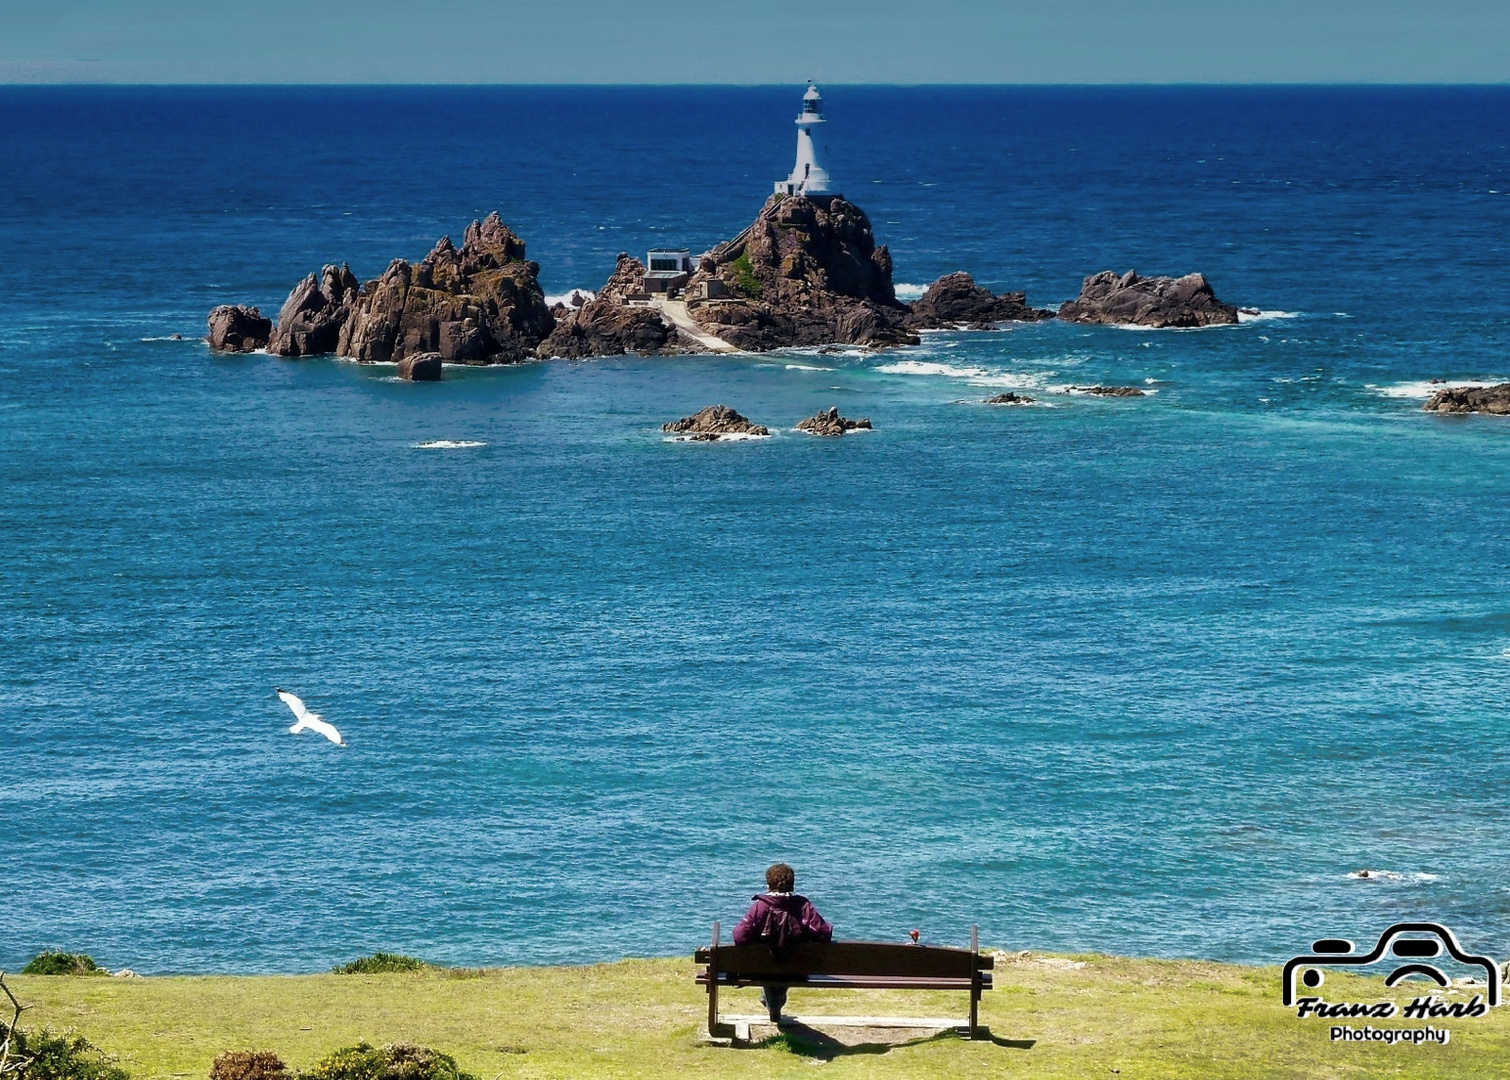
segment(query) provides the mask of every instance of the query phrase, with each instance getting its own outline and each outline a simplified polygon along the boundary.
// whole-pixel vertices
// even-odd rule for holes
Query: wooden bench
[[[718,1038],[727,1026],[720,1023],[718,1008],[718,987],[780,986],[801,988],[946,990],[970,993],[970,1008],[966,1035],[972,1039],[981,1038],[977,1012],[982,991],[992,989],[994,958],[979,953],[977,928],[972,927],[970,949],[873,942],[805,942],[795,945],[788,956],[778,961],[766,945],[737,946],[720,944],[720,924],[714,922],[711,945],[695,950],[694,961],[705,967],[696,975],[697,984],[705,987],[708,997],[708,1034]]]

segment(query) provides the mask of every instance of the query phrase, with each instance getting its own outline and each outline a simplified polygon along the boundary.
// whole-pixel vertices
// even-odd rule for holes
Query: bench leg
[[[718,974],[717,953],[720,942],[720,923],[715,920],[712,930],[712,940],[707,974],[708,1010],[707,1024],[709,1037],[718,1037],[717,1025],[718,1017],[718,989],[717,978]]]

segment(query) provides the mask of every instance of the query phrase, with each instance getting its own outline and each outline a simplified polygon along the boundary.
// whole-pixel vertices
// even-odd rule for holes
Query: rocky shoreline
[[[1085,277],[1079,296],[1057,310],[1030,307],[1023,292],[992,293],[963,271],[942,276],[910,305],[897,299],[888,247],[878,244],[865,211],[837,195],[772,195],[744,231],[693,260],[671,285],[636,258],[622,252],[601,291],[580,304],[548,306],[538,281],[539,265],[526,259],[526,244],[494,214],[467,226],[460,249],[444,236],[418,264],[395,258],[379,277],[361,283],[346,264],[326,266],[295,284],[273,323],[254,307],[223,304],[209,313],[206,341],[216,351],[247,352],[262,349],[281,357],[331,355],[367,362],[426,361],[405,378],[429,379],[440,363],[505,364],[537,359],[734,351],[762,352],[785,347],[847,345],[881,348],[917,344],[924,329],[993,329],[1007,323],[1050,321],[1188,328],[1237,322],[1238,309],[1218,300],[1202,274],[1163,278],[1104,272]]]

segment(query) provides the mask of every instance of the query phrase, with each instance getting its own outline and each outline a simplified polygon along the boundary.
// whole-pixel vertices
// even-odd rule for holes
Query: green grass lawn
[[[214,1055],[225,1049],[270,1049],[295,1068],[307,1067],[335,1048],[357,1042],[414,1042],[454,1054],[463,1068],[484,1080],[518,1077],[813,1077],[981,1077],[1151,1078],[1510,1077],[1510,1005],[1479,1018],[1432,1022],[1452,1031],[1449,1045],[1331,1044],[1330,1024],[1423,1027],[1425,1020],[1302,1020],[1279,1004],[1278,970],[1190,961],[1157,961],[1085,956],[1079,969],[1037,955],[997,957],[996,989],[985,995],[981,1013],[993,1041],[967,1042],[949,1034],[895,1047],[869,1046],[838,1052],[780,1041],[738,1050],[699,1043],[707,1005],[690,960],[634,960],[584,967],[520,968],[355,976],[114,978],[110,977],[6,977],[29,1010],[22,1026],[75,1029],[116,1057],[135,1077],[206,1077]],[[792,991],[788,1013],[965,1015],[966,995],[948,993]],[[1328,974],[1324,996],[1331,1001],[1407,1000],[1428,990],[1417,981],[1387,992],[1379,981]],[[757,990],[721,993],[722,1011],[758,1013]],[[1457,990],[1445,1000],[1467,1000],[1472,990]]]

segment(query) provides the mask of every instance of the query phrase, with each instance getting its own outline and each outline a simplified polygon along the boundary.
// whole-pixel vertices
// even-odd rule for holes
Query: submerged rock
[[[754,424],[750,420],[726,405],[720,404],[703,408],[693,415],[663,425],[662,430],[669,433],[688,435],[692,441],[714,441],[722,436],[737,435],[768,436],[768,427]]]
[[[688,286],[688,313],[703,330],[743,350],[762,351],[782,347],[841,343],[880,346],[918,343],[918,339],[907,325],[910,310],[896,299],[892,279],[892,262],[886,246],[877,247],[870,222],[862,209],[837,196],[773,196],[741,237],[718,248],[700,263]],[[716,278],[722,297],[696,300],[703,283]]]
[[[994,405],[1021,405],[1034,403],[1035,399],[1017,394],[1013,392],[1006,392],[984,399],[984,403]]]
[[[259,308],[236,305],[220,305],[210,311],[207,322],[208,331],[206,339],[212,349],[236,352],[249,352],[267,347],[272,329],[272,322],[261,315]],[[181,339],[181,335],[173,335],[174,339]]]
[[[628,293],[635,291],[646,268],[643,263],[625,253],[620,253],[613,273],[597,295],[576,308],[557,305],[555,330],[536,348],[536,355],[542,358],[560,357],[569,358],[618,355],[631,352],[645,354],[661,351],[674,337],[674,331],[654,308],[629,306],[625,299]]]
[[[796,429],[820,436],[839,436],[848,431],[857,430],[872,430],[872,424],[868,418],[851,420],[840,416],[835,406],[825,412],[821,411],[813,416],[800,421]]]
[[[399,378],[408,381],[439,381],[442,376],[443,358],[439,352],[433,352],[414,355],[400,360],[397,365],[397,374]]]
[[[1495,415],[1510,415],[1510,382],[1490,386],[1446,388],[1433,392],[1423,407],[1425,411],[1450,414],[1479,413]]]
[[[1134,386],[1104,386],[1100,385],[1088,386],[1072,386],[1066,387],[1067,391],[1099,396],[1112,397],[1131,397],[1146,396],[1146,391]]]
[[[1051,310],[1030,308],[1025,302],[1025,292],[1009,292],[998,295],[976,284],[969,273],[957,272],[943,276],[928,287],[923,296],[911,304],[908,325],[916,329],[940,329],[965,325],[977,329],[987,329],[997,323],[1008,321],[1038,321],[1052,319],[1055,313]]]
[[[1085,278],[1078,299],[1062,304],[1058,314],[1061,319],[1079,323],[1146,326],[1160,328],[1184,328],[1238,323],[1238,309],[1217,299],[1203,274],[1195,273],[1178,278],[1162,277],[1140,277],[1132,270],[1121,276],[1107,270]]]

